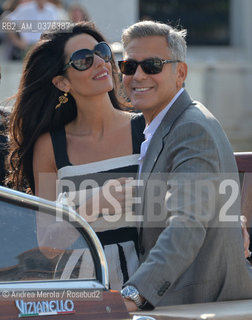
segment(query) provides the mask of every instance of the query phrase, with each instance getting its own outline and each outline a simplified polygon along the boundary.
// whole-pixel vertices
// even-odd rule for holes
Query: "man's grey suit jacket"
[[[244,257],[243,242],[239,218],[239,200],[235,201],[239,185],[235,182],[238,177],[236,164],[230,144],[220,124],[208,110],[201,104],[192,100],[185,89],[167,113],[152,138],[143,163],[141,175],[144,185],[141,189],[142,204],[137,212],[143,221],[140,225],[140,267],[126,284],[134,285],[139,291],[153,306],[195,303],[252,298],[252,273],[250,265]],[[156,199],[160,199],[155,193],[153,182],[162,181],[163,200],[153,205]],[[153,222],[158,216],[157,212],[164,212],[163,221]],[[210,190],[204,183],[210,182]],[[199,182],[196,189],[195,181]]]

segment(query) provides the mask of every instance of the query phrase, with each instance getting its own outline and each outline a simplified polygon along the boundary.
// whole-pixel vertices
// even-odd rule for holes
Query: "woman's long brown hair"
[[[65,62],[64,50],[66,42],[71,38],[79,34],[89,34],[95,38],[98,42],[104,41],[104,37],[98,32],[93,24],[89,22],[82,22],[73,25],[67,31],[60,31],[52,32],[42,35],[41,39],[27,55],[24,62],[24,66],[16,99],[10,118],[9,127],[9,155],[7,161],[7,167],[8,171],[7,175],[6,184],[15,189],[23,191],[29,189],[34,193],[34,186],[33,167],[32,162],[34,145],[40,135],[51,130],[57,130],[73,120],[77,115],[76,104],[74,99],[70,94],[67,104],[59,110],[55,110],[55,107],[58,103],[58,97],[63,93],[53,85],[51,80],[56,76],[64,73],[63,70]],[[117,72],[114,60],[112,59],[112,65],[114,85],[114,89],[108,93],[112,103],[115,108],[120,109],[121,106],[115,93],[117,80],[115,77]]]

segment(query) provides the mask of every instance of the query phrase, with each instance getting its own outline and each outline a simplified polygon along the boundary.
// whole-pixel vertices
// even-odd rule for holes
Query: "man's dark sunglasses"
[[[139,65],[140,65],[143,71],[147,74],[157,74],[161,72],[163,68],[163,65],[169,63],[173,63],[180,62],[180,60],[166,60],[159,58],[155,57],[157,58],[149,58],[142,61],[130,60],[117,61],[121,72],[122,73],[126,75],[134,75],[138,66]]]
[[[77,51],[74,52],[71,56],[69,62],[65,65],[63,70],[65,71],[67,68],[71,66],[77,70],[82,71],[89,69],[93,64],[94,58],[94,54],[95,54],[102,58],[105,62],[109,62],[112,58],[112,54],[111,50],[109,46],[106,42],[100,42],[95,46],[93,50],[85,49],[81,49]]]

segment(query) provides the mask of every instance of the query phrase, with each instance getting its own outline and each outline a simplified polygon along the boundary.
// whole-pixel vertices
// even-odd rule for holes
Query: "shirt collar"
[[[152,137],[159,126],[165,115],[177,99],[182,93],[184,90],[184,88],[181,88],[169,103],[165,108],[161,110],[158,114],[150,123],[151,124],[147,124],[143,132],[145,136],[145,139],[148,140]]]

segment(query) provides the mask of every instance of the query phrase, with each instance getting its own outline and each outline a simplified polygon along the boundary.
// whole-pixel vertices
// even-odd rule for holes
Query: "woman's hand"
[[[121,215],[132,210],[133,197],[135,192],[135,181],[133,178],[129,178],[121,177],[123,178],[109,180],[91,197],[84,203],[80,206],[78,210],[79,214],[83,217],[89,222],[93,222],[101,215]]]
[[[244,244],[244,252],[245,258],[247,258],[251,256],[251,253],[249,249],[250,243],[250,237],[246,227],[246,223],[247,221],[246,217],[242,215],[241,217],[240,215],[241,224],[242,228],[242,232]]]

